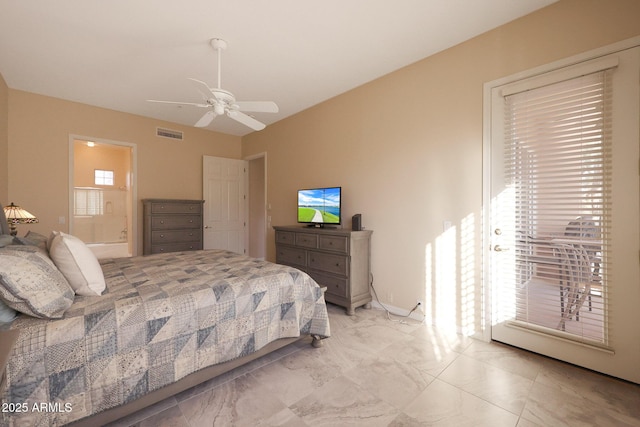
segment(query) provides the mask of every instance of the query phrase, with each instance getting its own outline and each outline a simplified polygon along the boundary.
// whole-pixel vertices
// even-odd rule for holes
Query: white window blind
[[[76,187],[74,190],[74,216],[86,216],[103,215],[104,197],[102,189],[80,187]]]
[[[505,179],[513,194],[513,210],[515,265],[512,289],[503,290],[509,295],[515,295],[515,322],[525,327],[541,328],[568,336],[572,339],[607,344],[607,261],[610,257],[606,242],[609,226],[610,201],[608,197],[610,187],[611,121],[609,117],[611,94],[609,72],[605,70],[505,96]]]

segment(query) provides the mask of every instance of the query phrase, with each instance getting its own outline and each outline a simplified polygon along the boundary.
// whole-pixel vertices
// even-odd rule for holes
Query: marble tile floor
[[[615,379],[498,343],[487,343],[444,332],[409,319],[404,322],[390,319],[383,310],[358,309],[355,316],[347,316],[343,309],[329,304],[332,335],[319,350],[312,348],[309,341],[301,341],[215,379],[178,394],[149,408],[112,423],[109,427],[304,426],[536,426],[640,426],[640,386]]]

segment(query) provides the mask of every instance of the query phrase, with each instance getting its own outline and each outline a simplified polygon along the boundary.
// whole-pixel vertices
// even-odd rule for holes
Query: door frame
[[[640,46],[640,36],[632,38],[585,52],[497,79],[484,84],[483,93],[483,174],[482,197],[483,201],[482,214],[482,287],[484,297],[483,306],[483,314],[484,320],[482,333],[476,335],[477,338],[487,342],[491,341],[491,331],[493,320],[493,301],[492,296],[493,288],[490,275],[490,250],[492,241],[491,226],[491,179],[492,175],[491,164],[491,152],[492,136],[491,132],[492,120],[492,92],[494,88],[525,79],[550,72],[559,69],[635,47]]]
[[[250,249],[251,247],[251,241],[253,238],[251,231],[253,226],[252,223],[254,220],[251,215],[251,202],[253,201],[253,197],[249,183],[251,181],[252,169],[251,165],[253,160],[262,159],[264,167],[262,179],[264,202],[262,208],[262,218],[258,218],[255,220],[262,220],[264,229],[261,241],[254,242],[256,245],[261,247],[263,256],[261,259],[266,259],[268,229],[270,225],[270,221],[268,205],[268,194],[267,177],[268,175],[267,152],[261,152],[244,158],[248,165],[247,194],[248,203],[247,212],[249,226],[247,233],[247,248],[249,248],[248,255],[252,256]]]
[[[138,255],[138,236],[137,232],[138,228],[137,177],[137,144],[133,143],[93,137],[75,134],[69,134],[69,178],[68,187],[69,193],[68,216],[68,225],[69,233],[73,235],[73,221],[72,219],[74,207],[74,164],[75,160],[74,151],[74,145],[76,140],[80,140],[93,141],[100,144],[111,145],[130,148],[131,152],[131,207],[130,218],[131,229],[128,234],[131,244],[131,255],[134,256]]]

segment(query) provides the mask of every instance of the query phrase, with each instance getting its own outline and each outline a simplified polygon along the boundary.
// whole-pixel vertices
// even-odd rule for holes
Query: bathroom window
[[[105,170],[95,169],[95,173],[94,178],[95,185],[99,185],[112,186],[114,185],[114,171],[110,170]]]

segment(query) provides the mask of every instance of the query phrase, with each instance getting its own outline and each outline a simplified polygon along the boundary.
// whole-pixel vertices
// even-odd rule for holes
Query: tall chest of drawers
[[[340,229],[301,227],[292,226],[286,227],[274,225],[276,245],[276,262],[294,267],[306,272],[319,284],[326,287],[325,300],[346,308],[349,315],[354,315],[355,308],[365,305],[369,306],[372,299],[369,288],[370,278],[370,252],[371,230],[355,231]]]
[[[153,199],[143,199],[144,214],[143,235],[143,255],[159,253],[195,250],[203,249],[203,200]]]

